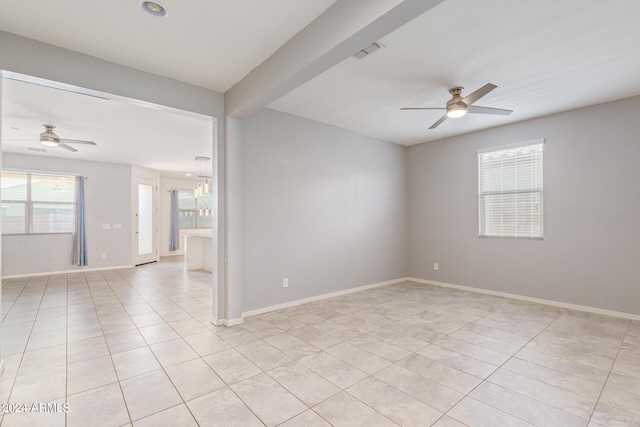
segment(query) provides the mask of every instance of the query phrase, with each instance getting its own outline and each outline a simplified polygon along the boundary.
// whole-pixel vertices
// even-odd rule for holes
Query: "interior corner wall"
[[[639,122],[640,97],[630,98],[410,147],[408,151],[409,227],[409,273],[411,277],[635,314],[640,314],[640,264],[637,259],[640,252],[640,166]],[[529,140],[544,137],[544,240],[482,239],[478,238],[477,149]],[[439,270],[434,272],[433,263],[439,263]]]
[[[248,311],[324,294],[406,277],[407,267],[406,235],[407,219],[405,147],[306,119],[269,109],[263,109],[242,121],[242,232],[243,310]],[[283,288],[283,278],[289,278],[289,288]]]
[[[131,166],[116,164],[10,153],[3,153],[2,168],[6,168],[80,174],[88,178],[85,186],[88,267],[79,267],[71,264],[72,244],[72,234],[10,235],[2,235],[2,274],[6,276],[76,270],[81,271],[85,268],[106,268],[131,265],[132,255],[131,243],[132,239]],[[111,229],[103,229],[101,224],[111,224]],[[113,224],[120,224],[121,228],[113,228]],[[102,259],[101,254],[105,254],[106,259]]]

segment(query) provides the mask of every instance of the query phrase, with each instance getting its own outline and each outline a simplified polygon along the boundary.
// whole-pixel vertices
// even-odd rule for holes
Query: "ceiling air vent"
[[[353,55],[353,57],[357,59],[361,59],[378,50],[384,47],[384,45],[379,42],[375,42],[363,49]]]
[[[26,148],[30,151],[43,153],[46,152],[46,149],[36,148],[32,147],[28,147]]]

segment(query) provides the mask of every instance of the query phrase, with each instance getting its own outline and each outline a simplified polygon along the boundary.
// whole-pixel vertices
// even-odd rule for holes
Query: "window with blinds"
[[[212,228],[212,220],[213,216],[212,203],[212,197],[211,193],[205,193],[195,198],[194,190],[178,190],[178,204],[179,210],[178,225],[180,229]]]
[[[478,150],[479,198],[479,237],[493,237],[543,239],[543,153],[544,139]]]
[[[62,176],[4,171],[1,176],[2,224],[2,234],[31,234],[54,233],[69,233],[73,231],[75,207],[75,176]]]

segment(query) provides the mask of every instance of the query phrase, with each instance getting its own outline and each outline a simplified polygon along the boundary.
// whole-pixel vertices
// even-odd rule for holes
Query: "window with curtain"
[[[494,237],[543,239],[543,151],[544,143],[543,139],[539,139],[515,144],[478,150],[479,212],[479,237]]]
[[[196,198],[194,190],[178,190],[178,223],[180,229],[189,229],[212,228],[212,193],[207,193],[203,194]]]
[[[75,196],[75,177],[71,176],[3,171],[1,177],[2,219],[2,234],[28,234],[69,233],[73,232],[76,203]]]

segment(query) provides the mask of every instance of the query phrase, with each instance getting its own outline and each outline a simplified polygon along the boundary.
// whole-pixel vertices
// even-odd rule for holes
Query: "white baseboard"
[[[227,320],[229,319],[220,319],[212,317],[211,317],[210,321],[213,325],[218,326],[225,326],[229,327],[237,325],[242,324],[244,320],[243,317],[242,317],[235,319]]]
[[[406,280],[413,282],[467,291],[501,297],[547,305],[579,311],[616,317],[633,320],[640,320],[640,315],[604,309],[599,308],[568,303],[514,294],[503,292],[446,283],[409,277]]]
[[[392,280],[358,287],[315,296],[293,301],[248,311],[242,313],[242,317],[249,317],[269,312],[301,305],[326,299],[370,289],[389,285],[408,280],[408,278],[401,278]]]
[[[8,279],[29,277],[44,276],[53,275],[68,274],[89,272],[98,271],[104,271],[122,269],[126,269],[133,268],[135,265],[125,265],[121,266],[104,267],[96,268],[81,268],[73,270],[68,270],[48,272],[28,273],[2,276],[2,279]]]

